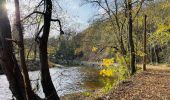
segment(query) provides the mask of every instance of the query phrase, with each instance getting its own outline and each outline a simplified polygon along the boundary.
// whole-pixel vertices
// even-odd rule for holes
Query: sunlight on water
[[[68,94],[80,92],[87,91],[91,91],[96,89],[101,88],[105,85],[103,83],[105,80],[105,78],[99,77],[98,74],[98,70],[94,68],[88,67],[64,67],[60,68],[54,68],[50,69],[51,77],[52,75],[52,80],[57,91],[60,97],[61,96]],[[8,87],[9,87],[9,85],[6,79],[5,75],[0,75],[0,83],[1,81],[0,88],[0,100],[8,100],[12,98],[12,95]],[[32,80],[33,90],[35,90],[38,95],[43,98],[44,96],[43,91],[41,86],[37,85],[37,83],[40,83],[40,71],[32,71],[34,72],[29,72],[30,78]],[[39,88],[37,91],[37,87]]]
[[[0,100],[7,100],[11,99],[12,95],[10,90],[9,89],[9,85],[5,75],[0,75]]]

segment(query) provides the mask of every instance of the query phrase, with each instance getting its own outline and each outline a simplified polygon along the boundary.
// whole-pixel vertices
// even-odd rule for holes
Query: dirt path
[[[108,94],[105,96],[101,98],[98,99],[101,100],[170,100],[170,68],[166,67],[157,67],[149,66],[148,70],[139,74],[134,75],[134,76],[127,80],[122,82],[117,88],[113,90]]]

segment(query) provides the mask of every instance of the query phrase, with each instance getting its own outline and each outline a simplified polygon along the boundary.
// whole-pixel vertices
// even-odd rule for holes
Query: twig
[[[22,21],[28,18],[34,14],[38,14],[45,15],[45,13],[39,11],[35,11],[31,13],[21,20]]]

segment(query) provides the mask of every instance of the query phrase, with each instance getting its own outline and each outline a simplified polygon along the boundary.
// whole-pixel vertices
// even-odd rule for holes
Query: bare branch
[[[104,6],[102,6],[101,2],[94,0],[90,1],[92,0],[86,0],[87,2],[92,3],[96,3],[97,4],[107,12],[108,12],[108,8],[107,10]]]
[[[59,19],[52,19],[50,20],[55,22],[56,20],[59,24],[60,30],[60,35],[64,34],[64,30],[63,32],[61,22]]]
[[[39,11],[35,11],[31,13],[21,20],[22,21],[28,18],[34,14],[38,14],[45,15],[45,13]]]
[[[135,15],[133,19],[133,21],[134,21],[142,7],[142,5],[145,0],[141,0],[140,2],[140,6]]]
[[[38,42],[37,39],[39,39],[39,36],[42,31],[44,27],[44,25],[40,28],[39,32],[35,35],[35,41]]]
[[[42,5],[44,0],[41,0],[37,6],[36,5],[35,10]]]
[[[27,61],[29,60],[29,56],[31,51],[34,44],[34,42],[33,42],[30,47],[29,51],[28,51],[27,55],[26,59],[27,57],[26,61]]]

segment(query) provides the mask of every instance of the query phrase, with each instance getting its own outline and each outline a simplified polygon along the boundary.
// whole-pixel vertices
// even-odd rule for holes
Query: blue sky
[[[88,25],[89,19],[91,19],[98,11],[95,7],[91,7],[93,6],[89,4],[82,5],[82,1],[84,0],[61,0],[59,1],[60,5],[69,17],[75,21],[75,23],[79,23],[80,25],[80,30],[87,28],[89,24]]]

